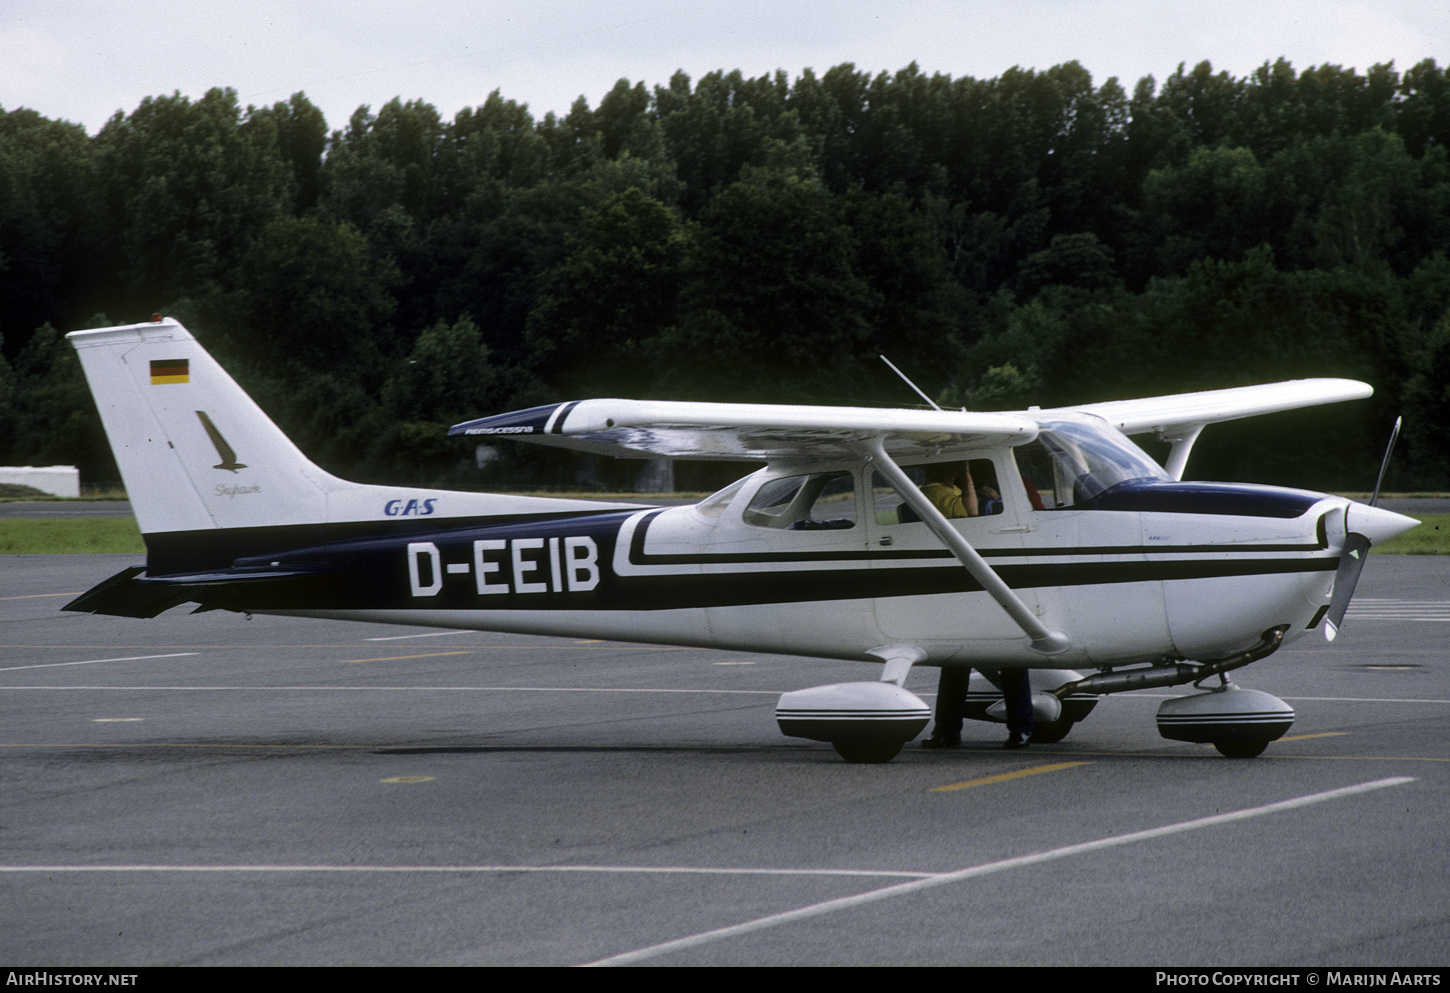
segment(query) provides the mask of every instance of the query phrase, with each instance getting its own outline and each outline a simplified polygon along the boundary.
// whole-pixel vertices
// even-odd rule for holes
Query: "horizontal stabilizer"
[[[138,618],[152,618],[191,599],[187,591],[172,584],[145,583],[135,577],[144,572],[144,566],[126,568],[62,607],[64,611],[84,612]]]
[[[144,566],[125,569],[65,605],[62,610],[139,618],[152,618],[183,603],[196,602],[205,608],[242,610],[264,589],[272,601],[284,596],[286,590],[301,585],[315,586],[319,575],[325,575],[331,570],[246,570],[242,569],[160,577],[143,576]]]

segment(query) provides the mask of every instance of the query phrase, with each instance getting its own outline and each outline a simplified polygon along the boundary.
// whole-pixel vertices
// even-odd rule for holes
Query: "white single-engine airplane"
[[[1012,666],[1031,670],[1037,741],[1057,741],[1106,693],[1193,683],[1202,691],[1164,702],[1156,720],[1169,739],[1214,743],[1226,756],[1255,756],[1290,727],[1294,711],[1276,696],[1237,687],[1224,675],[1319,627],[1331,639],[1341,623],[1368,547],[1416,526],[1412,518],[1330,495],[1268,486],[1180,481],[1190,449],[1207,423],[1372,395],[1367,384],[1337,379],[1304,380],[1174,396],[1002,413],[593,399],[545,406],[456,425],[450,435],[531,441],[605,455],[763,461],[763,468],[693,506],[667,508],[357,484],[332,476],[309,461],[177,321],[155,322],[72,333],[147,547],[146,566],[124,569],[64,609],[147,618],[189,601],[208,609],[670,644],[825,657],[881,664],[881,679],[786,692],[776,710],[782,733],[829,742],[850,762],[885,762],[924,729],[931,712],[903,683],[912,665],[974,667],[967,716],[1002,720],[996,673]],[[985,497],[978,516],[947,519],[913,481],[919,466],[965,461]],[[1172,444],[1165,470],[1125,436],[1151,432]]]

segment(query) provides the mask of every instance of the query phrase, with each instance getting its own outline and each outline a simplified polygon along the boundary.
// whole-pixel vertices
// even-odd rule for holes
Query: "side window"
[[[878,472],[873,472],[872,477],[871,497],[874,509],[875,520],[878,525],[892,525],[914,522],[917,518],[891,484]],[[903,470],[915,485],[919,488],[927,482],[924,466],[918,465],[902,466]]]
[[[942,508],[948,517],[990,516],[1002,513],[1004,508],[995,464],[989,459],[973,459],[966,463],[972,479],[977,498],[976,514],[970,514],[968,493],[964,490],[965,480],[961,478],[962,462],[923,464],[902,467],[908,476],[933,502],[950,501],[948,507]],[[873,473],[872,498],[876,522],[880,525],[916,523],[920,518],[880,473]],[[959,508],[953,497],[962,502]]]
[[[857,516],[854,479],[850,472],[841,471],[779,478],[763,485],[750,502],[743,515],[744,522],[754,526],[789,530],[837,530],[855,528]]]
[[[1035,510],[1051,509],[1067,506],[1072,503],[1072,490],[1071,479],[1060,472],[1058,463],[1039,439],[1013,450],[1021,477],[1026,488],[1030,503]]]

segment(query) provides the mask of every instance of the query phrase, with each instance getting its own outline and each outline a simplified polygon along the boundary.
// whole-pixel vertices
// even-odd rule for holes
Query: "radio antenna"
[[[919,388],[893,363],[883,354],[878,357],[932,408],[938,411],[942,411],[941,407]]]

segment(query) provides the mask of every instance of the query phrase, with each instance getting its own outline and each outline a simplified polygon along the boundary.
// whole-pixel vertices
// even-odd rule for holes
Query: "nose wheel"
[[[1269,742],[1265,740],[1253,741],[1240,741],[1218,740],[1213,742],[1215,748],[1224,756],[1230,758],[1246,759],[1256,757],[1265,751]]]
[[[849,763],[858,764],[879,764],[891,761],[902,750],[903,742],[880,742],[836,741],[831,743],[840,756]]]

